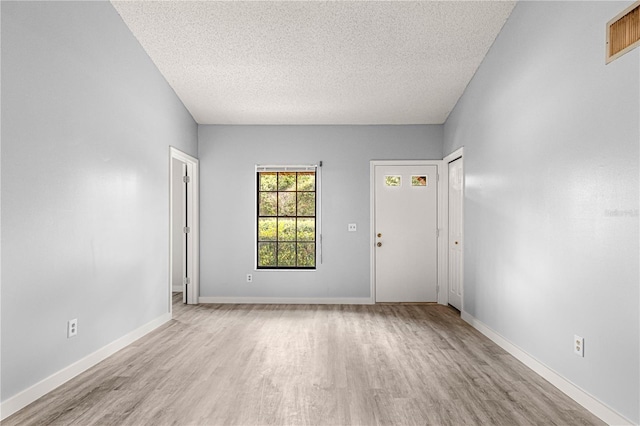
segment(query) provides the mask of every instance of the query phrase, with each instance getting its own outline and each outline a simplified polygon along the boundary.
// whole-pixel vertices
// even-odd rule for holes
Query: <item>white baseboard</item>
[[[462,319],[535,372],[600,419],[610,425],[632,425],[633,423],[588,393],[545,365],[511,342],[469,314],[463,311],[461,314]]]
[[[199,303],[216,304],[374,304],[374,301],[370,298],[309,298],[267,297],[199,297]]]
[[[167,313],[138,328],[74,363],[68,366],[4,401],[0,406],[0,420],[3,420],[36,400],[51,391],[97,364],[116,352],[132,343],[168,321],[172,318],[171,314]]]
[[[183,286],[181,285],[173,285],[172,288],[172,292],[183,292]]]

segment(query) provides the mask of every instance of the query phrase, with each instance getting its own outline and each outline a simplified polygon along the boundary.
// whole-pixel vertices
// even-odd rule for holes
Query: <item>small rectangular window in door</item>
[[[385,185],[388,186],[393,187],[397,187],[401,186],[402,177],[399,175],[386,175],[385,178]]]
[[[424,175],[412,175],[412,186],[415,187],[426,187],[428,184],[428,176]]]

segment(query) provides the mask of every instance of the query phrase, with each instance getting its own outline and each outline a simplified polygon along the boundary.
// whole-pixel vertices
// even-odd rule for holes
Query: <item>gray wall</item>
[[[2,354],[2,401],[163,314],[168,311],[168,192],[169,144],[195,155],[197,148],[197,126],[109,2],[1,2],[2,11],[2,278]],[[78,337],[66,339],[66,321],[78,317]]]
[[[604,23],[626,7],[630,2],[520,2],[445,125],[445,154],[465,145],[466,188],[465,203],[465,257],[464,310],[554,370],[635,422],[639,420],[639,219],[639,49],[610,64],[604,65]],[[571,350],[574,333],[585,338],[585,358],[576,357]]]
[[[323,298],[370,297],[369,228],[369,161],[376,159],[442,159],[442,125],[428,126],[199,126],[199,156],[201,169],[201,297],[312,297]],[[292,272],[254,271],[255,164],[315,164],[322,159],[322,210],[323,262],[315,272]],[[358,232],[347,232],[347,223],[357,223]],[[246,283],[246,273],[253,273],[253,283]]]

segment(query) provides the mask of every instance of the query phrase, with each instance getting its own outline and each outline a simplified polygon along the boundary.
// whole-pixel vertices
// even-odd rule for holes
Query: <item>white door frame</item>
[[[444,284],[445,304],[448,304],[449,287],[448,276],[448,258],[449,254],[448,247],[449,243],[448,238],[449,234],[448,219],[448,199],[449,181],[448,164],[453,161],[459,158],[463,160],[462,193],[462,233],[463,237],[462,240],[464,245],[464,190],[465,184],[464,161],[463,155],[464,153],[464,147],[461,147],[445,157],[444,156],[443,163],[446,168],[446,173],[443,173],[443,178],[442,180],[444,189],[443,192],[443,200],[446,207],[446,214],[443,218],[442,240],[443,240],[446,248],[444,257],[445,261],[443,270],[444,280]],[[461,293],[461,313],[464,309],[464,246],[463,244],[462,259],[462,265],[463,265],[461,273],[462,286]]]
[[[173,181],[174,175],[173,171],[172,160],[176,159],[183,162],[187,165],[187,174],[191,179],[190,184],[187,188],[187,198],[191,208],[188,208],[187,221],[190,225],[190,232],[191,238],[187,253],[191,253],[190,261],[188,263],[187,275],[190,279],[187,304],[198,304],[199,298],[199,160],[181,151],[174,147],[170,146],[169,167],[169,210],[170,214],[169,229],[169,276],[168,283],[169,289],[168,296],[169,312],[172,313],[172,287],[173,265],[173,222],[174,222],[172,205],[173,201]]]
[[[447,277],[442,273],[446,271],[446,240],[442,231],[442,221],[447,212],[443,207],[443,188],[441,179],[443,164],[443,160],[372,160],[370,163],[370,303],[375,304],[376,275],[375,236],[375,167],[387,165],[394,166],[436,166],[438,178],[437,181],[437,226],[438,230],[437,261],[437,303],[446,305],[448,300],[448,293],[443,290],[443,279]],[[444,285],[448,285],[445,279]]]

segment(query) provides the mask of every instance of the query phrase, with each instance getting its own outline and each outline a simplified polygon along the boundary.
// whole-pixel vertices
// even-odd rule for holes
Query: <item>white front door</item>
[[[460,158],[448,164],[448,264],[448,286],[449,290],[448,303],[459,310],[462,310],[462,304],[463,238],[463,160]]]
[[[437,165],[374,165],[374,193],[375,295],[376,302],[437,302]]]

